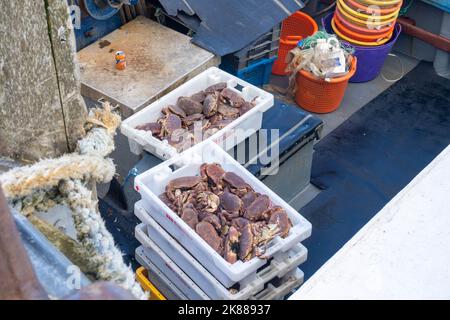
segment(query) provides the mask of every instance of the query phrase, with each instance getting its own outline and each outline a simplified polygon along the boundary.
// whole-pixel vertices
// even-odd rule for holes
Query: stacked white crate
[[[306,260],[307,250],[300,243],[285,253],[279,254],[261,271],[255,272],[254,276],[240,282],[241,286],[239,292],[233,293],[221,283],[155,221],[144,209],[141,202],[137,202],[135,208],[135,214],[143,223],[137,226],[135,232],[136,237],[142,245],[136,252],[137,259],[142,264],[150,265],[163,272],[170,279],[174,279],[174,284],[190,299],[201,299],[205,298],[198,292],[203,291],[208,298],[220,300],[239,300],[250,299],[263,290],[266,284],[276,277],[289,279],[292,285],[300,285],[303,279],[303,274],[295,268]],[[265,291],[270,294],[270,289]]]
[[[129,139],[131,150],[136,153],[146,150],[161,158],[168,160],[136,177],[135,188],[142,196],[142,201],[136,204],[135,213],[144,223],[136,228],[136,237],[143,244],[136,252],[136,258],[142,265],[150,270],[154,281],[173,287],[173,296],[183,299],[276,299],[282,297],[303,281],[303,273],[296,267],[306,260],[307,250],[299,243],[311,235],[311,224],[277,195],[251,174],[214,142],[222,142],[225,147],[230,148],[261,128],[263,112],[273,105],[273,96],[266,92],[216,68],[210,68],[128,119],[122,125],[122,131]],[[258,192],[268,195],[275,205],[279,205],[285,209],[293,223],[289,235],[284,239],[277,237],[271,241],[264,255],[272,258],[271,263],[260,270],[266,263],[265,259],[254,258],[246,262],[239,261],[233,264],[228,263],[158,198],[169,181],[177,177],[189,175],[198,175],[199,167],[204,162],[213,162],[220,163],[226,171],[232,171],[238,174]],[[256,100],[255,107],[210,138],[180,154],[168,144],[152,137],[150,133],[133,129],[137,125],[156,120],[162,108],[169,104],[173,104],[179,96],[189,96],[217,82],[226,82],[229,88],[241,87],[242,94],[246,100]],[[240,290],[232,295],[229,289],[238,282]],[[281,278],[280,285],[270,284],[270,280]],[[239,135],[235,134],[237,128],[242,129]]]
[[[135,213],[144,223],[136,228],[136,237],[142,243],[152,260],[153,264],[162,268],[167,266],[165,259],[169,259],[183,271],[198,286],[210,297],[217,299],[231,299],[235,298],[248,299],[262,290],[271,279],[282,276],[295,268],[306,259],[306,249],[299,244],[311,234],[311,224],[294,209],[244,168],[226,152],[214,143],[210,141],[205,141],[147,171],[135,178],[135,188],[142,195],[142,200],[136,204]],[[287,237],[283,238],[277,237],[270,242],[265,252],[265,256],[273,258],[270,265],[265,267],[262,272],[269,272],[269,276],[263,278],[258,270],[266,264],[265,260],[256,257],[246,262],[239,261],[233,264],[228,263],[216,252],[174,212],[161,201],[158,196],[163,193],[168,182],[177,177],[195,175],[199,175],[199,166],[204,162],[221,164],[224,170],[234,172],[244,179],[256,192],[268,195],[274,205],[279,205],[285,209],[293,225]],[[243,294],[230,295],[227,289],[233,286],[238,281]],[[159,239],[156,246],[165,251],[158,250],[150,238]],[[158,264],[156,257],[161,256],[162,251],[166,255]],[[179,269],[169,278],[174,282]],[[195,295],[189,295],[184,291],[185,296],[199,298]],[[303,254],[294,251],[304,249]],[[292,255],[292,263],[286,263]],[[205,277],[211,273],[211,277]]]

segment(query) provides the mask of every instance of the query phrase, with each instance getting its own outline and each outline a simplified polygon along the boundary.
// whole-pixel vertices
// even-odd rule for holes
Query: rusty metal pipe
[[[410,35],[423,41],[437,48],[446,52],[450,52],[450,39],[444,37],[430,32],[416,26],[415,25],[415,21],[409,18],[399,17],[397,21],[401,24],[403,33]]]

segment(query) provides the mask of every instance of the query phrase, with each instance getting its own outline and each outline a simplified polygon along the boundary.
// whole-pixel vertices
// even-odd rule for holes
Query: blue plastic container
[[[394,45],[401,32],[401,25],[397,23],[394,29],[392,37],[389,41],[384,44],[377,46],[360,46],[351,44],[355,49],[354,55],[358,58],[358,63],[355,75],[350,78],[349,82],[356,83],[370,81],[377,77],[379,73],[380,73],[386,58]],[[331,26],[331,22],[334,12],[333,12],[322,18],[322,26],[326,32],[331,34],[334,33]]]
[[[275,57],[260,60],[252,64],[247,67],[240,70],[235,70],[231,68],[225,64],[221,64],[220,68],[225,71],[230,73],[240,78],[245,81],[257,86],[262,86],[269,83],[273,63],[277,58],[277,56],[273,56]]]

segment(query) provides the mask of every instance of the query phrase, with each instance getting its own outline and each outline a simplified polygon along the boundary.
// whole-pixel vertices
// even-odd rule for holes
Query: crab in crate
[[[225,82],[220,82],[209,87],[188,97],[179,97],[175,104],[168,105],[161,110],[161,114],[155,122],[144,123],[135,127],[135,129],[147,131],[160,140],[165,140],[178,151],[182,151],[199,142],[195,137],[200,136],[204,139],[208,138],[231,123],[236,119],[243,115],[250,110],[256,105],[255,99],[251,101],[246,101],[239,92],[233,89],[229,88]],[[197,135],[199,130],[202,135]]]
[[[266,248],[272,239],[278,236],[285,238],[288,234],[292,224],[286,212],[282,207],[273,205],[270,199],[267,195],[257,193],[254,189],[239,176],[233,172],[226,172],[219,163],[205,163],[200,166],[198,175],[181,177],[174,179],[169,182],[160,198],[170,209],[177,213],[186,224],[194,230],[207,243],[229,263],[234,263],[240,260],[244,262],[256,257],[264,258]]]

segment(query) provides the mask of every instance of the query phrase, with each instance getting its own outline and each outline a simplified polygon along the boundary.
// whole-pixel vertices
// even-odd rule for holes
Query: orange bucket
[[[307,111],[315,113],[327,113],[335,111],[340,105],[345,93],[349,80],[354,74],[356,70],[357,58],[353,56],[349,72],[346,75],[326,81],[318,78],[308,71],[304,70],[301,70],[297,73],[296,78],[297,89],[295,95],[295,100],[297,104]]]
[[[281,30],[279,47],[278,52],[278,57],[275,61],[272,68],[272,73],[278,75],[286,75],[285,70],[287,66],[286,61],[286,57],[289,51],[293,49],[297,45],[298,41],[311,35],[318,31],[318,25],[310,16],[300,11],[298,11],[293,14],[283,21]]]

